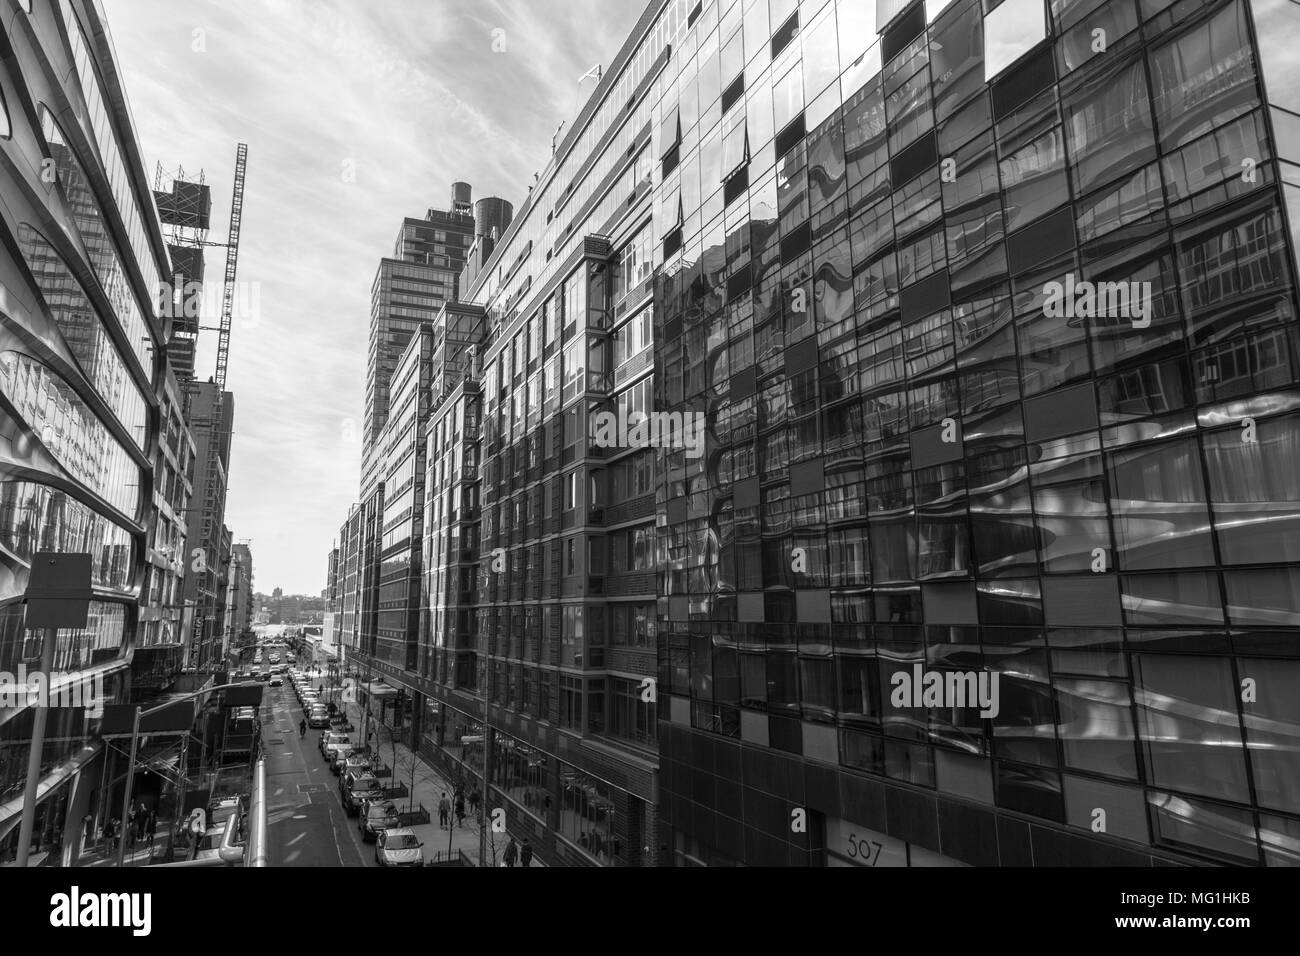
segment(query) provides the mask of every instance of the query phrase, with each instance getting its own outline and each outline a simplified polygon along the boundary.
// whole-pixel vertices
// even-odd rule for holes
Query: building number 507
[[[878,862],[882,848],[880,842],[857,838],[855,833],[849,833],[848,838],[848,855],[850,859],[861,859],[866,865],[874,867]],[[873,855],[872,847],[876,848]]]

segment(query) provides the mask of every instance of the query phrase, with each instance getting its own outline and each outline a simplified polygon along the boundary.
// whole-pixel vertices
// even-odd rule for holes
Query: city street
[[[297,726],[302,715],[291,686],[278,687],[265,689],[261,714],[267,771],[269,846],[272,866],[375,866],[372,848],[363,842],[353,819],[345,815],[337,792],[337,780],[314,747],[319,731],[311,730],[300,740]]]

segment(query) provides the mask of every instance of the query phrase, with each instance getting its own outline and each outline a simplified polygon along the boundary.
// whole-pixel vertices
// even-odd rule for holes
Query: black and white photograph
[[[646,870],[839,870],[804,891],[862,895],[877,920],[933,920],[935,898],[1018,898],[1028,928],[1117,940],[1165,929],[1206,934],[1219,947],[1288,926],[1298,884],[1273,871],[1300,866],[1300,0],[0,0],[0,891],[14,903],[5,938],[79,928],[82,940],[180,946],[197,931],[230,940],[221,894],[282,899],[312,945],[341,945],[340,922],[397,922],[440,910],[506,945],[539,944],[579,893],[603,919],[659,892],[751,905],[801,886],[774,872],[755,885]],[[490,911],[487,901],[518,896],[545,915]],[[443,874],[342,874],[344,868],[461,870]],[[487,877],[478,868],[589,871]]]

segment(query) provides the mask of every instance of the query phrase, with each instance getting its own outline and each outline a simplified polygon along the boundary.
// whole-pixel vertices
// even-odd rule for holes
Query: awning
[[[372,697],[379,698],[394,697],[398,694],[397,690],[380,681],[373,681],[368,684],[363,685],[363,689]]]

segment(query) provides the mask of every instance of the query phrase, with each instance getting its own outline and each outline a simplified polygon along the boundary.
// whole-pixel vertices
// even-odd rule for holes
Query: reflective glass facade
[[[149,629],[180,618],[155,606],[177,603],[183,541],[180,514],[187,510],[193,451],[163,356],[162,329],[152,311],[153,291],[169,266],[145,172],[122,159],[139,153],[119,82],[109,38],[97,4],[59,0],[49,4],[7,6],[4,63],[0,70],[0,150],[5,154],[0,221],[0,487],[0,672],[39,671],[42,654],[40,633],[28,627],[23,598],[36,552],[89,553],[93,594],[85,628],[57,630],[53,670],[104,676],[108,704],[127,697],[130,660],[139,644],[161,642]],[[95,786],[63,786],[96,757],[98,718],[79,706],[52,714],[41,754],[42,810],[55,830],[79,825]],[[33,727],[33,710],[25,706],[0,710],[0,854],[9,860],[15,847]],[[159,411],[166,388],[170,391],[168,412]],[[101,779],[97,764],[85,777]],[[142,616],[141,601],[155,605]]]
[[[1289,57],[1300,17],[1290,0],[657,0],[650,3],[491,254],[460,293],[487,313],[476,362],[433,399],[425,487],[424,588],[418,663],[383,671],[420,694],[423,747],[447,772],[487,779],[487,800],[549,865],[998,865],[1300,862],[1299,714],[1286,690],[1299,675],[1300,341],[1296,320],[1300,184],[1300,105]],[[702,445],[653,438],[666,415],[702,423]],[[898,694],[915,673],[917,697]]]
[[[956,861],[985,865],[1060,862],[1131,863],[1190,858],[1251,865],[1297,863],[1300,710],[1264,685],[1297,676],[1300,390],[1294,223],[1287,211],[1295,158],[1294,70],[1253,39],[1261,19],[1294,32],[1300,11],[1288,3],[1010,0],[988,11],[977,0],[891,8],[871,3],[722,2],[701,16],[666,68],[654,156],[662,171],[655,233],[662,258],[655,295],[655,408],[705,413],[709,427],[706,455],[663,454],[657,483],[661,795],[677,861],[816,864],[853,855],[828,845],[846,820]],[[912,669],[997,675],[1001,707],[895,705],[894,675]],[[1107,302],[1082,294],[1062,310],[1052,296],[1081,282],[1110,290]],[[793,808],[809,812],[808,833],[791,830]]]

